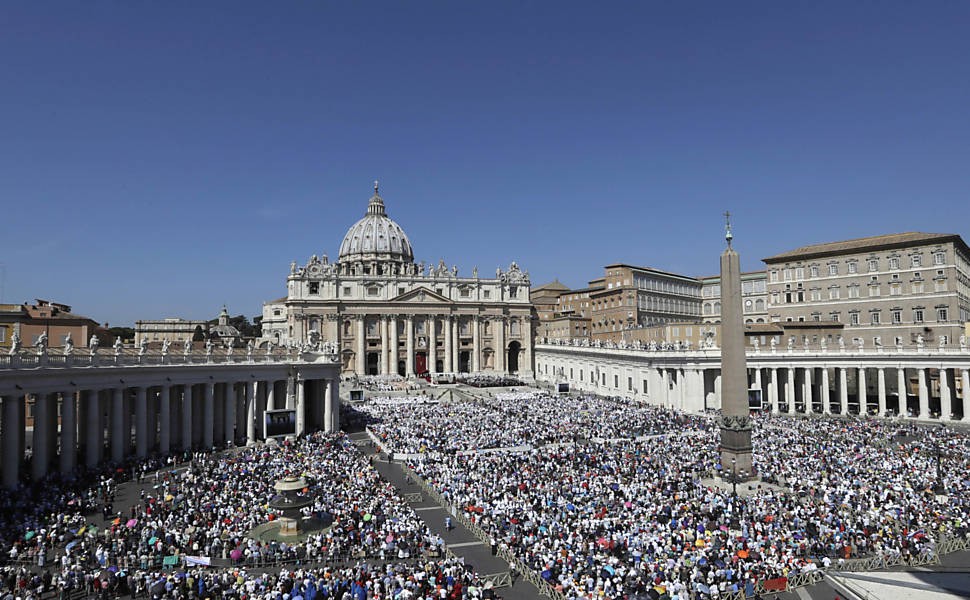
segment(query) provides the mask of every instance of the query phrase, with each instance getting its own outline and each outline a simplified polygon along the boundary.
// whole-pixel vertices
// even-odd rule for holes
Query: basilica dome
[[[349,262],[360,260],[387,260],[396,262],[413,263],[413,251],[409,240],[401,227],[386,215],[383,199],[378,195],[378,186],[375,181],[374,193],[369,202],[366,215],[349,229],[341,244],[338,261]]]

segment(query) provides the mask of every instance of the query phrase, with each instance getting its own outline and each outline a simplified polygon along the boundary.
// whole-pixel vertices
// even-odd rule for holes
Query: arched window
[[[714,305],[714,310],[715,314],[720,314],[721,312],[721,303],[719,302],[715,302]]]
[[[757,299],[755,303],[755,310],[756,312],[760,312],[765,310],[765,307],[764,300],[760,299]]]

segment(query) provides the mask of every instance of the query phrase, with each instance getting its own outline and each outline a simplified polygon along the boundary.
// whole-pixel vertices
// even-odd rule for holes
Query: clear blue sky
[[[554,279],[579,287],[616,260],[700,276],[716,273],[726,208],[735,214],[736,243],[746,269],[760,268],[765,256],[810,243],[909,230],[968,234],[970,200],[970,2],[397,2],[6,2],[0,9],[0,168],[6,303],[45,297],[74,305],[76,311],[115,325],[164,316],[214,317],[225,302],[233,314],[258,315],[263,301],[282,296],[289,262],[325,252],[335,259],[343,234],[364,212],[373,179],[380,179],[389,214],[406,229],[419,260],[457,264],[465,274],[477,265],[485,274],[516,259],[538,284]]]

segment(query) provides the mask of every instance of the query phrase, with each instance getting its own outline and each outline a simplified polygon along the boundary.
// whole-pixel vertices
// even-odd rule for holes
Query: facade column
[[[458,371],[457,364],[453,362],[454,351],[453,340],[453,328],[455,325],[453,316],[448,315],[443,318],[444,351],[443,364],[443,370],[450,373]]]
[[[858,398],[859,404],[859,415],[868,415],[867,400],[867,392],[866,371],[865,367],[859,367],[857,370]]]
[[[388,322],[386,315],[382,315],[379,322],[380,342],[381,346],[380,357],[380,373],[387,376],[390,372],[388,366],[389,345]]]
[[[803,386],[803,396],[805,407],[804,413],[807,415],[813,414],[813,400],[814,367],[808,367],[803,369],[804,371]]]
[[[453,317],[452,324],[452,347],[451,345],[452,372],[459,372],[461,364],[459,359],[460,353],[460,317],[456,315]]]
[[[778,368],[770,368],[771,373],[770,380],[769,394],[772,414],[778,414],[780,411],[779,384],[778,379]]]
[[[3,420],[2,424],[3,446],[3,486],[9,489],[16,488],[19,481],[19,472],[21,460],[20,441],[24,436],[25,432],[20,426],[20,405],[25,401],[23,395],[13,396],[3,396]]]
[[[100,460],[101,448],[103,445],[103,433],[99,431],[100,421],[100,409],[99,390],[85,390],[82,394],[84,399],[85,423],[84,432],[85,430],[86,448],[85,462],[87,467],[92,468],[96,466]]]
[[[405,316],[406,322],[406,363],[406,376],[412,379],[415,375],[415,358],[414,335],[414,316],[409,314]]]
[[[668,409],[673,409],[669,401],[669,375],[666,369],[660,369],[662,390],[661,401],[662,407]],[[596,377],[596,385],[599,386],[601,382],[598,374]]]
[[[320,380],[325,387],[324,410],[324,431],[329,432],[333,431],[333,388],[331,380],[327,379],[328,380]]]
[[[427,320],[428,340],[428,347],[427,368],[429,373],[436,373],[436,342],[436,324],[434,316],[429,316]]]
[[[252,445],[256,443],[256,398],[257,384],[255,381],[245,382],[246,404],[247,434],[247,445]]]
[[[831,413],[829,377],[828,368],[823,366],[821,370],[821,388],[822,408],[823,414],[830,415]]]
[[[296,434],[301,435],[305,433],[305,385],[306,381],[299,377],[296,379]]]
[[[397,315],[392,315],[389,320],[390,332],[390,345],[389,368],[390,373],[395,375],[399,374],[398,368],[399,358],[399,347],[398,322]]]
[[[929,402],[929,394],[926,377],[926,369],[921,366],[918,370],[918,381],[919,403],[919,413],[918,418],[923,419],[930,419]]]
[[[111,396],[110,427],[110,440],[112,461],[116,463],[122,462],[125,457],[126,446],[124,443],[124,388],[114,388],[110,390]]]
[[[208,382],[203,385],[204,391],[203,422],[203,440],[202,442],[204,449],[208,450],[212,448],[214,444],[214,418],[215,412],[214,401],[214,383]]]
[[[908,395],[907,382],[905,373],[905,369],[902,365],[896,369],[897,373],[897,390],[898,414],[903,417],[909,417],[908,410]]]
[[[171,429],[171,387],[168,385],[163,385],[160,390],[159,395],[159,452],[164,455],[170,453],[171,443],[170,431]]]
[[[470,369],[471,371],[476,373],[481,371],[481,347],[480,320],[478,315],[474,315],[471,319],[472,335],[473,339],[472,362]]]
[[[497,316],[494,321],[495,326],[493,334],[495,359],[495,371],[501,373],[505,373],[506,369],[505,330],[505,320],[504,316]],[[599,380],[595,384],[600,385]]]
[[[275,409],[275,394],[276,380],[270,380],[266,382],[266,403],[265,410],[271,410]]]
[[[192,384],[185,384],[183,387],[183,394],[181,410],[182,422],[180,437],[181,441],[181,449],[190,451],[192,449],[193,431],[192,425],[193,419],[193,388]]]
[[[227,444],[233,444],[235,440],[236,414],[236,382],[228,382],[223,385],[224,415],[224,439]]]
[[[787,414],[796,414],[795,397],[795,372],[794,368],[790,367],[787,369],[786,386],[785,384],[786,395],[786,399],[788,406]]]
[[[878,414],[880,417],[885,416],[886,410],[886,399],[887,395],[886,392],[885,369],[882,367],[878,367],[877,372]]]
[[[355,366],[355,371],[358,376],[364,376],[366,373],[366,343],[365,316],[361,315],[356,315],[356,344],[357,348]]]
[[[56,419],[56,394],[36,394],[34,398],[34,418],[32,448],[32,477],[35,482],[41,480],[47,473],[49,467],[51,446],[50,431],[51,420]]]
[[[77,460],[77,403],[76,392],[61,392],[61,433],[60,456],[60,469],[62,473],[69,473],[75,468]]]
[[[135,441],[136,455],[140,458],[147,456],[148,441],[147,410],[147,389],[143,386],[136,388],[135,405],[135,421],[136,437]]]
[[[846,367],[838,367],[839,377],[840,410],[840,414],[844,415],[848,415],[848,398],[847,375]]]
[[[522,332],[523,338],[522,346],[524,350],[523,356],[526,367],[524,370],[520,364],[519,372],[527,375],[534,374],[533,355],[533,323],[530,316],[525,316],[522,320],[520,331]]]
[[[948,369],[942,367],[939,371],[940,393],[940,421],[948,421],[952,419],[952,402],[950,393],[950,389]]]
[[[328,388],[332,402],[332,417],[333,419],[331,427],[332,431],[340,431],[340,410],[341,402],[339,394],[339,377],[336,377],[330,381]]]

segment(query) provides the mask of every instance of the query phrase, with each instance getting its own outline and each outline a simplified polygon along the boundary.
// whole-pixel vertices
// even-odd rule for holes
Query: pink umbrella
[[[242,551],[239,549],[235,549],[230,552],[230,558],[234,560],[238,560],[240,559],[242,555]]]
[[[126,523],[126,527],[130,528],[134,527],[137,523],[137,519],[131,519]]]

